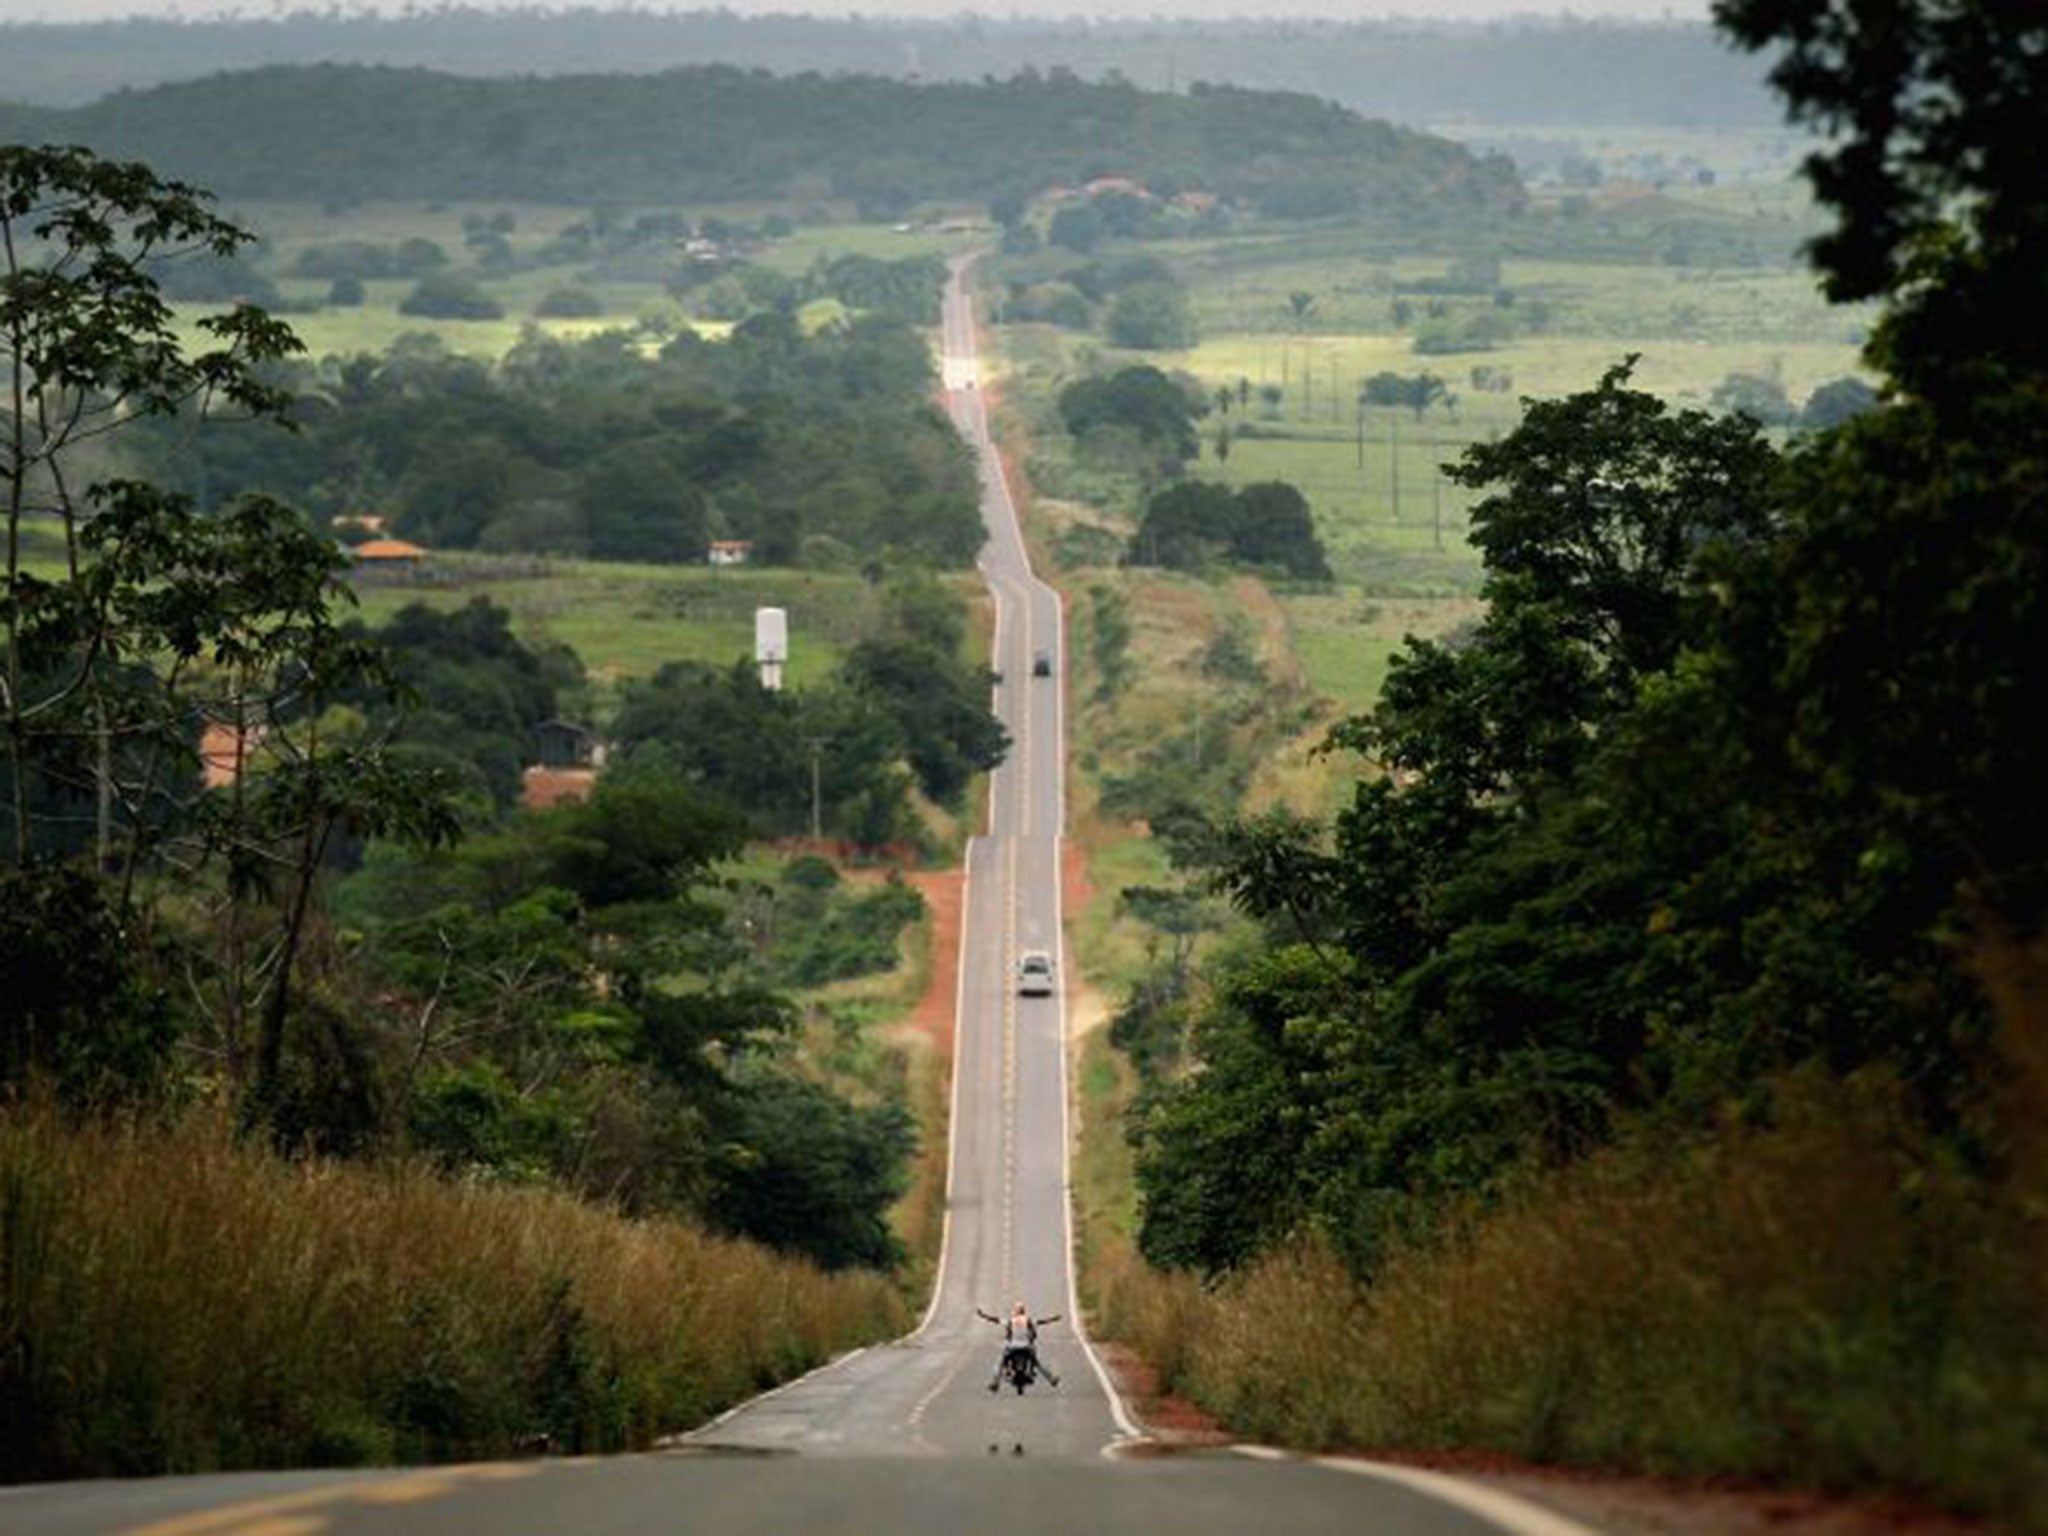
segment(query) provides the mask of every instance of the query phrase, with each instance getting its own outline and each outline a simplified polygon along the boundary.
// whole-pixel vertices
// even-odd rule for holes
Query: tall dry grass
[[[0,1112],[0,1477],[16,1478],[489,1455],[540,1442],[581,1451],[633,1447],[698,1422],[750,1392],[904,1325],[903,1300],[886,1276],[827,1276],[808,1265],[667,1221],[631,1221],[555,1192],[458,1185],[418,1167],[382,1168],[280,1160],[198,1120],[171,1128],[69,1124],[45,1109]]]
[[[1805,1079],[1781,1084],[1775,1123],[1676,1149],[1641,1137],[1521,1190],[1500,1209],[1467,1214],[1436,1247],[1404,1254],[1364,1289],[1324,1249],[1305,1243],[1215,1290],[1111,1259],[1100,1281],[1106,1328],[1147,1355],[1170,1382],[1244,1434],[1310,1447],[1492,1448],[1530,1459],[1681,1474],[1734,1474],[1818,1487],[1899,1489],[2048,1531],[2048,1215],[2039,1180],[2017,1165],[1990,1176],[1952,1166],[1924,1138],[1894,1085]]]

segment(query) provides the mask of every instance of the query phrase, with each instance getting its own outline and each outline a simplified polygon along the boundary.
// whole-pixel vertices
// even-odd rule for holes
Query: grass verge
[[[482,1457],[539,1445],[581,1451],[639,1448],[853,1345],[900,1330],[906,1307],[888,1276],[836,1275],[671,1221],[631,1221],[558,1193],[457,1184],[414,1166],[375,1168],[278,1159],[198,1117],[173,1126],[67,1124],[49,1110],[19,1106],[0,1114],[0,1478],[132,1475],[232,1467],[345,1464]]]
[[[1217,1288],[1151,1272],[1124,1254],[1098,1279],[1104,1327],[1236,1432],[1305,1448],[1485,1449],[1537,1461],[1688,1476],[1732,1476],[1832,1490],[1892,1489],[2038,1531],[2048,1528],[2048,1328],[2037,1302],[2048,1239],[2036,1179],[1987,1184],[1949,1165],[1923,1140],[1895,1084],[1810,1078],[1780,1084],[1774,1123],[1676,1147],[1645,1131],[1563,1173],[1535,1180],[1495,1210],[1467,1212],[1436,1244],[1398,1256],[1366,1287],[1314,1242],[1278,1253]]]

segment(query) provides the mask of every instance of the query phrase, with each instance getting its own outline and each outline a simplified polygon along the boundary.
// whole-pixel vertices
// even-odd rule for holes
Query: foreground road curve
[[[962,949],[946,1250],[934,1300],[920,1327],[899,1341],[862,1351],[740,1408],[668,1451],[645,1455],[391,1472],[250,1474],[0,1490],[0,1533],[12,1536],[122,1530],[158,1536],[304,1536],[308,1533],[510,1532],[870,1533],[886,1536],[1115,1533],[1466,1536],[1510,1527],[1534,1536],[1567,1536],[1574,1528],[1529,1509],[1473,1510],[1384,1475],[1347,1476],[1323,1464],[1234,1454],[1135,1456],[1137,1432],[1075,1327],[1066,1182],[1068,1140],[1064,987],[1049,998],[1017,996],[1012,975],[1020,951],[1043,948],[1063,959],[1058,871],[1063,818],[1063,636],[1057,594],[1034,578],[983,406],[964,259],[955,263],[945,300],[942,361],[948,410],[980,461],[988,541],[980,564],[996,601],[996,702],[1014,745],[991,785],[987,830],[970,844]],[[974,1309],[999,1312],[1021,1298],[1038,1314],[1061,1312],[1041,1350],[1061,1384],[1022,1396],[987,1391],[999,1340]],[[1051,653],[1051,676],[1033,676],[1033,656]]]

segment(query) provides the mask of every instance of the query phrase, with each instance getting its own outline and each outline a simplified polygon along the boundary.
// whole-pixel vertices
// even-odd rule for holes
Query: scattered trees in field
[[[1384,370],[1366,379],[1360,389],[1359,402],[1364,405],[1410,409],[1418,422],[1431,406],[1440,403],[1454,413],[1456,399],[1443,379],[1427,371],[1410,377]]]

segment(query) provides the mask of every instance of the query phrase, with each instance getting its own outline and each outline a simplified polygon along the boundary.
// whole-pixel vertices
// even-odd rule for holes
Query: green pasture
[[[1860,370],[1856,346],[1846,339],[1793,342],[1747,339],[1681,340],[1645,335],[1604,338],[1568,335],[1535,335],[1480,352],[1430,356],[1415,354],[1408,336],[1395,334],[1290,333],[1277,327],[1254,331],[1214,331],[1192,350],[1119,355],[1120,362],[1141,360],[1192,374],[1214,389],[1245,378],[1255,389],[1272,384],[1288,391],[1280,413],[1285,420],[1327,420],[1349,414],[1362,381],[1375,372],[1436,373],[1459,395],[1461,413],[1484,412],[1484,404],[1472,388],[1473,369],[1486,367],[1512,376],[1512,396],[1556,397],[1592,387],[1606,369],[1630,353],[1640,353],[1635,385],[1679,404],[1703,404],[1721,379],[1734,372],[1776,375],[1797,405],[1820,384]],[[1263,409],[1256,396],[1251,404],[1255,421]]]
[[[944,255],[992,242],[993,236],[986,231],[951,233],[920,227],[900,231],[892,226],[871,224],[836,224],[832,225],[801,225],[788,237],[772,242],[757,259],[758,264],[795,276],[810,269],[812,265],[849,256],[864,256],[884,260],[897,260],[925,254]]]
[[[791,654],[785,681],[795,687],[823,680],[872,621],[873,589],[855,574],[784,570],[718,571],[702,568],[577,561],[511,561],[438,552],[418,581],[359,583],[356,589],[362,615],[374,624],[414,601],[445,609],[485,596],[511,612],[515,632],[528,641],[552,640],[572,647],[601,689],[650,674],[668,661],[691,660],[722,664],[752,656],[754,609],[780,605],[789,612]]]
[[[1715,385],[1735,371],[1780,377],[1795,404],[1829,380],[1857,370],[1855,351],[1846,344],[1642,341],[1624,345],[1583,338],[1537,338],[1479,354],[1431,358],[1412,355],[1402,337],[1263,334],[1221,335],[1185,352],[1146,354],[1148,361],[1196,376],[1212,390],[1250,381],[1251,402],[1205,421],[1199,474],[1235,485],[1275,479],[1295,484],[1307,496],[1340,577],[1383,591],[1428,591],[1469,585],[1477,570],[1463,543],[1470,493],[1442,478],[1439,467],[1472,444],[1506,435],[1521,419],[1520,397],[1552,398],[1588,388],[1630,351],[1639,351],[1635,385],[1684,406],[1704,407]],[[1360,382],[1377,371],[1437,373],[1458,397],[1454,411],[1435,406],[1419,420],[1405,409],[1357,406]],[[1512,393],[1475,389],[1473,367],[1488,366],[1513,377]],[[1217,431],[1227,424],[1232,435],[1227,459],[1216,456]],[[1276,404],[1260,398],[1266,386],[1284,391]]]
[[[1408,637],[1436,638],[1479,617],[1483,606],[1471,596],[1380,599],[1352,585],[1325,592],[1282,592],[1277,595],[1287,614],[1290,643],[1310,688],[1330,702],[1338,716],[1358,715],[1375,706],[1385,680],[1390,659]]]

